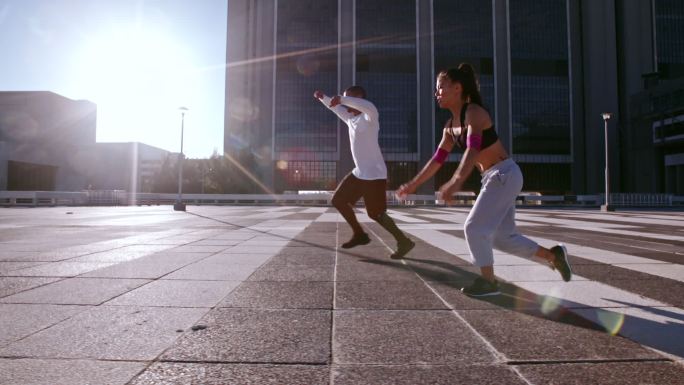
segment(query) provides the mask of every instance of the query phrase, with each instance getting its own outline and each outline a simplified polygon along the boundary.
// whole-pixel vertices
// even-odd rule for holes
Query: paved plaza
[[[1,385],[303,384],[684,384],[684,213],[672,211],[624,211],[606,214],[596,210],[519,209],[517,216],[519,230],[548,248],[560,241],[567,246],[575,275],[570,283],[562,282],[559,274],[538,261],[495,252],[495,271],[502,283],[502,295],[478,300],[464,296],[459,289],[472,281],[478,270],[471,265],[462,227],[469,208],[427,207],[394,208],[389,213],[418,245],[403,261],[390,260],[392,237],[357,210],[373,242],[350,250],[338,248],[352,233],[333,208],[288,206],[188,206],[188,212],[175,212],[168,206],[146,207],[90,207],[0,208],[0,381]]]

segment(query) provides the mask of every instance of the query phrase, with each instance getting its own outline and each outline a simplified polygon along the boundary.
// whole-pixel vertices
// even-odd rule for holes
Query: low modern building
[[[124,190],[130,192],[152,192],[153,178],[171,152],[138,142],[123,142],[121,143],[98,143],[87,149],[90,165],[87,176],[88,188],[94,190]]]
[[[74,101],[53,92],[0,92],[0,190],[78,191],[87,189],[110,190],[125,190],[131,192],[149,192],[152,185],[152,178],[168,155],[168,151],[140,143],[96,143],[97,108],[94,103],[87,101]]]
[[[96,133],[96,104],[82,100],[76,101],[51,92],[0,92],[0,190],[79,190],[87,187],[85,176],[82,171],[85,166],[79,158],[83,147],[91,146],[95,143]]]

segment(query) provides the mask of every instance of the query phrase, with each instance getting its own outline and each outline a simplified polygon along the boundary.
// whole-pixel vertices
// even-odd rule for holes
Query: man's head
[[[360,98],[366,99],[366,92],[364,88],[361,86],[355,85],[347,88],[344,92],[344,96],[348,96]]]
[[[344,96],[360,98],[365,99],[366,97],[366,92],[365,90],[362,86],[354,85],[349,87],[344,91]],[[357,115],[361,113],[361,112],[353,108],[347,107],[347,111],[350,113]]]

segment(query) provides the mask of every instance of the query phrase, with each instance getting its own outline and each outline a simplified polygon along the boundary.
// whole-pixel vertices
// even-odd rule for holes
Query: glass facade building
[[[602,172],[603,121],[598,118],[603,110],[616,112],[615,126],[629,111],[618,111],[624,89],[615,76],[622,60],[641,63],[640,73],[628,74],[632,90],[655,60],[653,56],[620,58],[616,41],[628,41],[627,33],[636,33],[635,23],[657,34],[658,65],[672,74],[679,74],[683,61],[682,34],[683,3],[675,0],[650,0],[652,14],[642,12],[643,4],[594,2],[575,0],[490,0],[230,0],[228,7],[228,62],[256,60],[261,66],[250,81],[250,69],[242,69],[241,75],[230,79],[231,65],[227,73],[227,111],[231,111],[231,89],[244,89],[255,94],[251,105],[258,105],[263,115],[241,130],[261,132],[259,145],[271,148],[269,156],[260,151],[262,163],[273,172],[260,172],[274,191],[333,189],[351,166],[347,127],[311,96],[317,88],[330,95],[341,93],[353,83],[363,86],[380,113],[380,145],[387,163],[389,188],[394,188],[412,177],[432,155],[449,115],[434,104],[435,74],[463,62],[471,63],[478,73],[483,101],[506,148],[523,169],[526,191],[560,194],[593,193],[603,191]],[[455,151],[423,193],[430,193],[449,178],[458,165],[460,154]],[[477,171],[466,187],[475,191],[479,185]],[[244,42],[233,41],[241,50],[230,49],[233,35],[244,37]],[[226,137],[237,130],[234,123],[226,122]],[[616,24],[631,26],[623,37]]]
[[[655,0],[655,7],[656,51],[658,70],[663,78],[679,78],[684,77],[684,2],[677,0]]]
[[[314,91],[319,89],[328,94],[337,94],[337,43],[338,39],[337,12],[337,0],[299,0],[295,1],[278,1],[277,6],[275,86],[274,121],[274,139],[276,190],[322,190],[334,188],[336,177],[334,163],[338,150],[338,129],[335,117],[312,98]]]

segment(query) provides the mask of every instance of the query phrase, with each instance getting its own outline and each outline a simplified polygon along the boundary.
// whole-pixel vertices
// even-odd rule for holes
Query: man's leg
[[[366,182],[367,188],[364,189],[363,195],[369,217],[374,220],[393,236],[397,242],[397,249],[390,257],[394,259],[400,259],[414,247],[415,243],[406,236],[397,226],[393,220],[386,212],[386,180],[375,180]]]
[[[353,205],[358,201],[362,194],[362,188],[360,184],[360,180],[350,173],[342,181],[337,188],[332,198],[331,203],[340,213],[352,229],[353,235],[351,239],[342,245],[343,248],[350,248],[359,245],[364,245],[369,243],[370,239],[359,223],[354,212]]]

